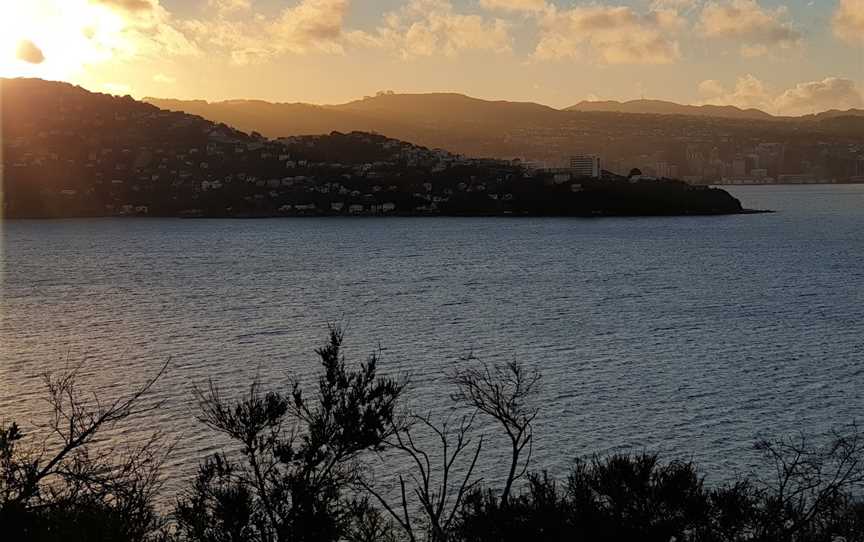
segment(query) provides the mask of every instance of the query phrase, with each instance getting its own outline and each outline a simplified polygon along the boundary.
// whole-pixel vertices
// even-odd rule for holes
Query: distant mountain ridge
[[[258,100],[233,100],[218,102],[172,100],[149,98],[143,100],[164,109],[186,112],[235,127],[246,132],[256,132],[271,138],[339,132],[373,132],[432,148],[441,148],[464,155],[511,159],[519,158],[551,165],[561,164],[571,154],[594,153],[612,160],[661,152],[669,156],[668,161],[680,164],[686,160],[676,154],[682,143],[695,134],[715,139],[726,133],[734,140],[786,141],[807,144],[815,140],[859,139],[864,132],[864,115],[861,111],[829,112],[807,117],[775,117],[763,111],[725,106],[693,106],[655,100],[639,100],[628,102],[584,102],[563,110],[529,102],[491,101],[454,93],[402,94],[388,92],[343,104],[317,105],[302,103],[274,103]]]
[[[448,115],[462,115],[475,120],[486,116],[490,121],[501,120],[500,115],[504,114],[504,118],[528,114],[546,116],[553,116],[562,112],[594,112],[663,115],[675,115],[760,120],[780,119],[787,120],[817,120],[847,116],[864,116],[864,109],[839,110],[835,109],[795,117],[774,115],[757,108],[742,108],[731,105],[692,105],[663,100],[643,99],[625,101],[607,100],[584,100],[574,105],[560,109],[533,102],[482,99],[454,92],[435,92],[431,93],[385,93],[348,102],[343,104],[319,105],[301,102],[272,102],[254,99],[235,99],[211,102],[203,100],[185,100],[145,97],[142,101],[158,105],[192,108],[268,107],[273,106],[320,114],[326,111],[345,114],[354,113],[362,116],[375,115],[416,115],[432,117],[441,113],[436,108],[444,108]]]
[[[764,111],[754,108],[744,109],[729,105],[724,106],[714,105],[685,105],[667,101],[641,99],[623,102],[615,101],[583,101],[573,106],[564,109],[567,111],[594,112],[608,112],[640,114],[701,116],[738,119],[767,120],[779,118]]]
[[[800,118],[807,120],[824,120],[848,117],[864,117],[864,109],[851,108],[853,109],[841,110],[833,109],[819,113],[803,116]]]

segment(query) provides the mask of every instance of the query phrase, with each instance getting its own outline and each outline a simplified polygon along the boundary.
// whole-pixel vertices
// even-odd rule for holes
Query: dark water
[[[719,217],[628,219],[430,219],[132,220],[13,221],[3,224],[2,324],[0,328],[0,418],[36,422],[42,409],[40,371],[83,361],[87,384],[104,397],[116,396],[144,380],[170,357],[171,367],[155,394],[167,402],[162,409],[125,430],[132,439],[158,426],[180,441],[170,468],[184,473],[219,442],[194,420],[190,387],[211,377],[233,391],[242,390],[257,373],[276,387],[291,374],[312,375],[317,368],[313,349],[324,340],[327,321],[347,323],[349,352],[356,360],[382,345],[385,371],[410,373],[414,407],[439,411],[449,403],[442,373],[468,351],[488,360],[520,359],[544,373],[534,466],[561,472],[575,456],[622,449],[645,449],[700,462],[712,480],[725,479],[754,467],[753,439],[796,431],[821,434],[864,413],[864,186],[814,187],[742,187],[733,190],[747,207],[777,209],[777,214]]]

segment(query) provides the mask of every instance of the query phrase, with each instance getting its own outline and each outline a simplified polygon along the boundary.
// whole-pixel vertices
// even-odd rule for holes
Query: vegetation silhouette
[[[104,433],[160,406],[146,397],[168,366],[129,396],[106,403],[86,396],[78,385],[79,369],[44,376],[51,410],[46,424],[27,434],[15,422],[0,424],[0,540],[178,542],[408,541],[461,542],[559,541],[826,542],[864,540],[864,433],[855,425],[834,433],[821,445],[801,435],[754,445],[774,475],[767,479],[751,477],[720,486],[709,486],[694,462],[662,461],[656,453],[624,454],[576,459],[565,480],[530,470],[540,375],[517,362],[494,365],[468,355],[447,378],[453,386],[453,411],[441,419],[404,408],[408,380],[378,375],[378,353],[352,368],[343,355],[344,332],[334,325],[324,346],[316,350],[322,369],[315,388],[309,394],[296,379],[286,391],[267,391],[257,379],[242,398],[226,398],[215,381],[195,393],[202,423],[236,445],[202,460],[198,471],[169,510],[156,504],[162,481],[161,466],[172,448],[157,434],[138,446],[116,446]],[[479,457],[488,452],[494,429],[503,440],[500,487],[485,482],[476,472]],[[392,477],[391,486],[376,480],[373,468],[383,466]]]

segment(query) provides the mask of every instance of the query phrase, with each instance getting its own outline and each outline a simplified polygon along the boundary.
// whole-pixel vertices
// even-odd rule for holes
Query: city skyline
[[[376,2],[344,0],[40,0],[25,3],[6,0],[0,25],[0,77],[26,76],[68,81],[94,91],[147,96],[216,100],[247,98],[284,102],[341,103],[383,90],[402,92],[457,92],[488,99],[532,101],[560,108],[591,99],[631,100],[643,97],[693,104],[715,104],[758,108],[774,114],[798,115],[835,108],[864,107],[864,2],[857,0],[820,1],[718,0],[637,0],[613,2],[565,2],[558,0],[384,0]]]

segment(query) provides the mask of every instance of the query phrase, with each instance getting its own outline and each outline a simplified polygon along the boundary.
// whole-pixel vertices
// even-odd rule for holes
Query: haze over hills
[[[832,111],[805,117],[776,117],[760,110],[715,106],[692,106],[652,100],[625,102],[583,102],[564,111],[534,103],[483,100],[453,93],[413,94],[380,93],[375,96],[338,105],[285,104],[240,100],[215,102],[145,99],[160,108],[182,111],[270,137],[357,131],[368,131],[469,156],[529,160],[549,166],[563,165],[573,154],[599,154],[606,169],[622,175],[634,167],[651,170],[658,176],[686,176],[693,182],[716,182],[732,175],[747,176],[751,169],[766,177],[796,174],[822,179],[839,179],[860,176],[856,150],[864,143],[864,111]],[[767,166],[745,157],[757,154],[761,144],[779,144],[785,149],[782,160],[772,158]],[[744,161],[743,172],[736,162]]]
[[[691,105],[684,105],[667,101],[642,99],[624,102],[614,101],[583,101],[573,106],[566,108],[565,111],[630,113],[637,114],[705,116],[711,117],[741,119],[766,120],[778,118],[768,113],[755,108],[743,109],[733,106],[703,105],[699,106]]]
[[[558,124],[566,114],[556,109],[538,104],[500,101],[488,101],[452,93],[414,94],[392,94],[388,93],[343,104],[323,106],[299,103],[273,103],[251,100],[234,100],[219,102],[191,101],[151,98],[143,100],[164,109],[185,112],[228,124],[249,132],[256,131],[268,137],[278,137],[326,133],[333,131],[373,131],[406,140],[422,140],[426,146],[454,149],[465,154],[498,156],[504,154],[495,148],[472,145],[461,145],[456,142],[465,137],[495,139],[499,133],[521,126]],[[519,149],[514,147],[513,151],[517,156]],[[489,130],[497,130],[494,136]]]
[[[383,93],[373,97],[369,97],[342,105],[326,106],[330,110],[346,112],[355,112],[380,117],[409,118],[415,121],[440,122],[444,116],[449,120],[469,124],[477,124],[481,123],[493,125],[558,118],[560,111],[547,106],[529,102],[491,101],[479,99],[456,93],[404,94]]]

